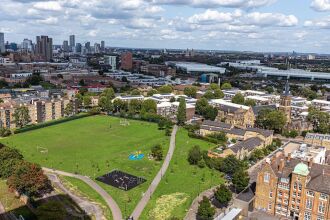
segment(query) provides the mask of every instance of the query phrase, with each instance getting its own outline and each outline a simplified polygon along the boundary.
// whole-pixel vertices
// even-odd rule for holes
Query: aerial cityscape
[[[330,220],[330,0],[125,0],[43,0],[0,0],[0,220],[216,220]]]

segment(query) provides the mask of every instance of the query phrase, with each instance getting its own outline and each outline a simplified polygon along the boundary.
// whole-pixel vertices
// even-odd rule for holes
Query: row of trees
[[[238,160],[235,156],[231,155],[224,158],[211,158],[207,156],[207,151],[201,151],[200,146],[193,146],[188,153],[188,159],[187,157],[188,162],[192,165],[196,165],[202,168],[206,166],[210,168],[215,169],[225,174],[230,177],[233,185],[238,193],[247,187],[249,182],[249,176],[247,172],[246,173],[247,167],[247,163],[243,161]]]
[[[8,179],[7,183],[10,189],[15,190],[19,193],[26,195],[30,197],[42,197],[45,193],[50,193],[53,189],[49,180],[43,172],[41,168],[38,164],[31,163],[24,160],[22,155],[15,149],[5,146],[1,145],[0,150],[0,178],[4,179]]]
[[[255,106],[256,104],[257,103],[253,100],[249,99],[245,100],[245,98],[241,93],[237,93],[232,99],[232,102],[238,104],[249,106]]]

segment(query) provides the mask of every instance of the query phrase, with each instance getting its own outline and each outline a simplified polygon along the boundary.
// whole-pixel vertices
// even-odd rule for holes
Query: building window
[[[273,191],[270,191],[269,196],[271,199],[273,196]]]
[[[297,203],[300,204],[300,199],[297,199]]]
[[[282,191],[280,190],[279,192],[279,196],[282,196]]]
[[[324,213],[325,211],[325,203],[321,201],[319,204],[318,211],[320,213]]]
[[[324,216],[317,216],[317,220],[324,220]]]
[[[264,182],[269,183],[270,179],[270,174],[269,173],[265,173],[264,176]]]
[[[320,199],[327,200],[328,199],[328,195],[327,195],[323,193],[320,194]]]
[[[268,205],[268,210],[271,210],[272,209],[272,205],[271,201]]]
[[[306,209],[312,209],[313,203],[312,198],[311,200],[310,198],[306,200]]]
[[[297,189],[297,183],[295,182],[293,186],[294,189]]]
[[[303,190],[302,189],[302,184],[300,182],[298,186],[299,187],[299,191]]]
[[[311,213],[309,212],[305,212],[304,216],[304,220],[311,220]]]
[[[314,196],[314,192],[312,191],[307,191],[307,195],[310,196],[314,197],[312,196]]]

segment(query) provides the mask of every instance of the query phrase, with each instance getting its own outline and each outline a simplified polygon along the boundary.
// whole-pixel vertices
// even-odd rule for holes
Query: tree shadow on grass
[[[0,220],[7,220],[20,219],[20,216],[22,216],[24,220],[93,220],[85,211],[80,208],[78,204],[73,201],[68,195],[60,194],[56,195],[30,202],[29,205],[25,205],[10,211],[0,214]]]

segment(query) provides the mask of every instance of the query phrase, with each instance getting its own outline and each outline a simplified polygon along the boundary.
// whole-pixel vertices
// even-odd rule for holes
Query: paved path
[[[196,219],[197,212],[199,205],[199,203],[203,198],[205,196],[210,199],[213,196],[214,192],[218,186],[215,186],[215,187],[208,189],[198,195],[198,197],[196,197],[192,203],[192,204],[185,217],[184,220],[192,220]]]
[[[171,135],[170,146],[167,154],[163,164],[160,170],[152,182],[148,189],[144,194],[142,198],[134,210],[131,216],[135,220],[139,219],[140,216],[151,197],[161,180],[163,176],[168,168],[174,152],[175,148],[175,142],[176,134],[178,127],[175,125],[173,128],[172,134]]]
[[[51,173],[47,174],[47,175],[52,182],[55,186],[57,188],[64,192],[66,194],[70,196],[76,204],[83,209],[88,215],[92,215],[94,216],[96,220],[100,220],[105,219],[103,215],[103,212],[101,208],[97,205],[87,200],[77,196],[64,186],[56,174]]]
[[[66,176],[75,178],[79,179],[83,181],[96,191],[104,199],[108,206],[111,210],[112,214],[114,220],[123,220],[121,211],[119,207],[112,197],[102,188],[95,182],[88,177],[71,173],[66,172],[47,168],[43,168],[43,170],[49,173],[57,173],[55,174]]]

